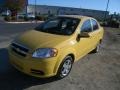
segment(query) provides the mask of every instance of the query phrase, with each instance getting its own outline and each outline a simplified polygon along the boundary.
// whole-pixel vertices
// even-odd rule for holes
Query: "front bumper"
[[[35,58],[37,59],[30,57],[32,56],[24,57],[20,56],[10,50],[9,51],[9,55],[10,63],[18,70],[26,74],[33,76],[42,78],[51,77],[56,75],[56,73],[55,69],[56,71],[55,67],[57,60],[56,62],[57,58],[58,57],[43,59],[45,60],[41,59],[39,59]]]

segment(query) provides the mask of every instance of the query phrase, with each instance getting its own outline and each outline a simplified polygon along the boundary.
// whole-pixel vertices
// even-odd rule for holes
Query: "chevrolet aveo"
[[[32,76],[43,78],[49,77],[56,76],[59,78],[63,78],[67,76],[70,73],[73,63],[77,61],[81,58],[86,55],[90,52],[98,52],[100,47],[103,36],[103,31],[104,33],[103,27],[101,27],[99,23],[93,18],[84,16],[70,15],[66,15],[62,16],[58,16],[48,20],[41,24],[33,30],[28,31],[23,34],[15,39],[16,40],[13,40],[8,49],[9,53],[9,56],[11,64],[17,69],[22,72]]]

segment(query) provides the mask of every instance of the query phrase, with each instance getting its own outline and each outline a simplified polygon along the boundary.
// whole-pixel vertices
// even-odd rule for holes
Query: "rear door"
[[[98,43],[100,42],[101,32],[100,26],[96,20],[95,19],[91,19],[92,31],[90,34],[91,38],[92,48],[95,48]]]

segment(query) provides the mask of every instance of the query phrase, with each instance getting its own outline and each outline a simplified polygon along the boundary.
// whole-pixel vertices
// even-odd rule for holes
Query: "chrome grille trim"
[[[29,49],[22,45],[17,43],[12,43],[11,45],[11,49],[16,53],[20,55],[25,57],[29,51]]]

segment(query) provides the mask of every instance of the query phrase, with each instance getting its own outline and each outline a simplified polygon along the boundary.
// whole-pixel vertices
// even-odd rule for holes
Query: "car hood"
[[[52,48],[56,47],[56,45],[60,44],[65,41],[69,39],[70,36],[58,35],[46,33],[34,30],[30,30],[32,31],[29,31],[21,35],[17,40],[17,42],[18,40],[20,44],[21,42],[21,44],[26,46],[27,47],[31,49],[44,48]]]

